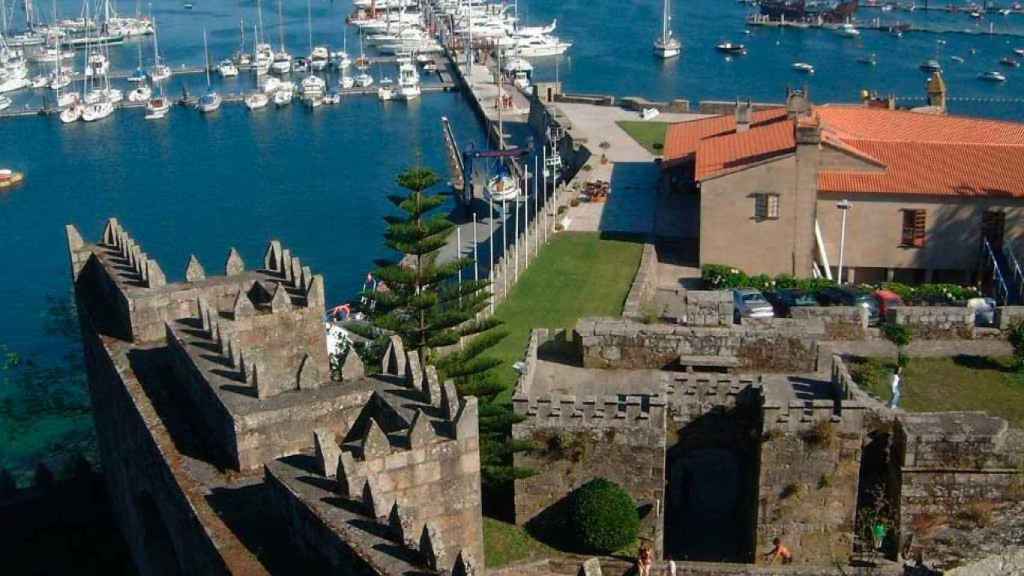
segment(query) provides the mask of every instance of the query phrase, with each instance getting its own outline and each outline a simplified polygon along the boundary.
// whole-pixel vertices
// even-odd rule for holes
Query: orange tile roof
[[[664,147],[664,158],[666,162],[672,162],[684,159],[696,153],[698,145],[701,140],[719,135],[734,133],[736,124],[734,115],[720,115],[701,119],[674,124],[668,127]],[[776,121],[786,117],[786,112],[783,107],[752,112],[752,127]]]
[[[822,128],[822,142],[864,161],[869,166],[862,170],[854,168],[832,168],[818,172],[819,191],[830,192],[1024,197],[1024,124],[981,119],[900,111],[852,105],[826,105],[813,107]],[[668,164],[694,157],[697,182],[760,160],[787,153],[795,148],[794,123],[786,118],[785,109],[777,108],[754,113],[754,123],[748,132],[736,133],[734,116],[720,116],[672,125],[666,136],[665,159]]]
[[[748,164],[792,151],[795,147],[794,130],[792,122],[780,121],[752,127],[746,132],[732,132],[701,140],[697,145],[695,179],[700,181],[719,173]]]

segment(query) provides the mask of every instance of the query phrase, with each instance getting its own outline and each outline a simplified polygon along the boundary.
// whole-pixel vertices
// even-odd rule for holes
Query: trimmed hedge
[[[601,478],[597,478],[588,482],[573,492],[570,498],[569,514],[570,526],[575,543],[582,551],[601,554],[607,554],[620,549],[635,541],[639,535],[640,521],[635,501],[623,488],[611,481]]]
[[[738,269],[718,264],[705,264],[701,270],[705,288],[715,289],[753,288],[764,291],[770,291],[782,289],[798,289],[812,294],[830,286],[834,286],[835,282],[827,279],[799,278],[783,274],[773,278],[765,274],[750,276]],[[864,284],[857,286],[866,290],[887,289],[899,295],[907,305],[942,305],[962,302],[968,299],[981,296],[981,292],[975,287],[950,284],[927,284],[912,286],[895,282],[874,285]]]

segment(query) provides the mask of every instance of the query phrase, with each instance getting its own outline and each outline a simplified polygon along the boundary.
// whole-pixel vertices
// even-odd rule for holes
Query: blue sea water
[[[66,358],[81,354],[76,344],[54,328],[53,303],[69,299],[69,278],[63,224],[76,223],[87,238],[97,238],[107,217],[116,215],[172,279],[181,278],[188,256],[194,253],[210,271],[221,271],[229,247],[236,246],[248,262],[257,262],[269,238],[279,238],[316,271],[326,276],[329,303],[341,303],[358,289],[374,258],[387,254],[381,239],[395,174],[418,161],[445,172],[439,117],[448,116],[463,143],[479,145],[484,139],[479,124],[461,95],[437,92],[408,105],[361,97],[345,99],[341,105],[309,111],[299,105],[250,113],[240,105],[226,105],[210,118],[176,107],[165,121],[144,122],[141,110],[123,111],[100,123],[63,126],[56,119],[26,118],[0,120],[0,164],[26,173],[27,183],[0,196],[0,303],[0,345],[43,368],[69,366]],[[651,57],[651,41],[660,28],[661,0],[533,0],[518,2],[523,20],[536,25],[558,18],[558,35],[575,43],[567,56],[535,60],[537,80],[562,79],[569,91],[666,98],[781,100],[787,86],[808,86],[815,101],[854,101],[862,88],[914,98],[923,95],[925,76],[916,68],[924,58],[941,58],[953,98],[1011,99],[1000,103],[954,100],[953,112],[1019,120],[1024,114],[1024,71],[1000,67],[997,60],[1024,43],[1024,38],[954,34],[907,33],[903,38],[867,30],[855,41],[824,30],[746,29],[747,7],[727,0],[673,2],[673,28],[685,45],[682,57],[664,63]],[[57,459],[71,450],[90,449],[90,417],[45,399],[83,397],[80,374],[34,371],[27,382],[21,370],[0,378],[0,465],[24,474],[40,459]],[[203,28],[208,31],[211,60],[226,58],[238,48],[240,19],[245,21],[247,43],[251,43],[256,3],[200,0],[188,11],[176,0],[160,0],[139,7],[158,18],[161,56],[173,66],[203,63]],[[275,1],[263,4],[266,39],[278,47],[281,30],[293,56],[307,53],[306,1],[285,0],[281,29]],[[979,25],[963,14],[862,12],[860,18],[910,19],[917,25],[987,29],[990,19],[996,29],[1024,34],[1024,16],[987,16]],[[350,2],[314,0],[311,5],[313,42],[340,48]],[[137,39],[109,50],[115,70],[132,70],[139,60]],[[728,60],[713,45],[726,39],[747,44],[750,54]],[[193,93],[204,89],[204,75],[173,78],[167,92],[176,96],[185,82]],[[247,76],[214,84],[224,93],[240,93],[253,85]],[[997,68],[1010,77],[1003,86],[977,81],[977,73]],[[81,2],[64,0],[55,3],[62,18],[79,15]],[[812,62],[818,72],[810,77],[790,70],[794,61]],[[41,92],[17,97],[16,106],[40,102]],[[855,63],[858,56],[877,53],[877,67]],[[348,30],[348,52],[359,53],[357,34]],[[152,46],[149,39],[143,41],[145,64],[152,62]],[[135,13],[135,3],[117,3],[123,13]],[[953,54],[966,58],[963,65],[950,61]]]

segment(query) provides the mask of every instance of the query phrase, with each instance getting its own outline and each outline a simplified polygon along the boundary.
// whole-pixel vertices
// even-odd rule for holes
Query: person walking
[[[637,560],[638,576],[650,576],[650,572],[653,561],[653,553],[648,543],[644,542],[639,548]]]
[[[889,404],[889,408],[894,409],[898,409],[901,394],[902,366],[898,365],[892,376],[890,381],[891,397]]]

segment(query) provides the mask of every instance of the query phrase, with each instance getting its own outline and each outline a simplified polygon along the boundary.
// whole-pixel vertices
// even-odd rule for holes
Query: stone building
[[[933,281],[965,282],[980,268],[983,238],[997,251],[1012,244],[1023,233],[1024,184],[1019,175],[1024,169],[1024,124],[952,116],[863,105],[813,105],[805,91],[792,90],[784,106],[766,107],[737,102],[734,113],[671,125],[666,136],[663,165],[679,186],[699,196],[699,262],[732,265],[749,273],[788,274],[809,278],[815,268],[834,270],[838,265],[844,210],[838,204],[847,200],[844,269],[847,281],[872,282],[891,280],[910,282]],[[944,106],[944,88],[931,81],[928,95],[936,110]]]
[[[87,243],[73,225],[66,230],[99,447],[114,511],[138,569],[143,574],[250,574],[302,571],[379,575],[469,573],[483,562],[479,450],[475,398],[458,398],[452,383],[439,383],[436,371],[394,339],[379,376],[366,376],[356,355],[349,353],[338,379],[329,363],[324,324],[324,280],[276,240],[269,243],[261,267],[249,270],[234,248],[229,252],[222,275],[209,275],[194,256],[186,264],[183,281],[173,282],[115,218],[110,220],[99,242]]]

